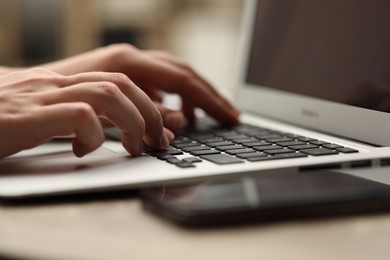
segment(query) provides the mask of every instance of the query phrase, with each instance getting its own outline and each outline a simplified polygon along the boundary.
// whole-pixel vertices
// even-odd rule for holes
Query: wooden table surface
[[[38,259],[174,259],[180,260],[187,259],[353,259],[389,259],[390,243],[390,214],[385,214],[314,220],[298,220],[264,224],[260,223],[249,225],[207,229],[188,229],[174,225],[144,211],[139,200],[134,196],[99,200],[17,206],[0,206],[0,255]]]

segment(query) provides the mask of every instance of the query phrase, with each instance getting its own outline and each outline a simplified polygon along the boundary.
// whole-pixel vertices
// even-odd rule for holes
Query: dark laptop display
[[[253,85],[270,87],[284,91],[386,112],[390,112],[390,1],[386,0],[341,0],[322,1],[318,0],[300,0],[278,1],[263,0],[258,2],[256,19],[253,34],[249,65],[246,76],[247,82]]]

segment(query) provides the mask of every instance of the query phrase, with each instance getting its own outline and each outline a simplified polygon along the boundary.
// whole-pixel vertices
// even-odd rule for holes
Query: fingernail
[[[142,140],[139,144],[138,149],[138,150],[137,154],[140,155],[144,152],[144,144]]]
[[[229,110],[224,118],[221,119],[221,123],[223,124],[230,125],[235,125],[239,123],[239,115],[241,114],[234,110]]]
[[[165,131],[164,131],[161,138],[160,143],[161,148],[165,148],[169,145],[169,141],[167,135],[165,133]]]
[[[174,136],[173,132],[172,132],[169,130],[165,128],[164,127],[163,132],[162,144],[164,148],[168,146],[169,146],[170,142],[173,140]]]
[[[240,114],[240,112],[234,109],[230,111],[230,113],[232,117],[238,121]]]

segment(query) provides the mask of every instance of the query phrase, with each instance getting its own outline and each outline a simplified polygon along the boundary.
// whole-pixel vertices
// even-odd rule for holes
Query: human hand
[[[132,155],[140,155],[143,150],[143,142],[156,149],[162,149],[166,147],[173,137],[172,132],[164,128],[160,113],[148,96],[124,75],[119,73],[93,72],[64,76],[42,68],[36,68],[0,75],[0,158],[10,155],[22,150],[34,147],[47,141],[56,136],[74,135],[73,148],[75,155],[81,157],[99,147],[104,142],[104,135],[101,120],[110,122],[122,130],[122,143],[125,149]]]
[[[183,113],[190,122],[195,122],[194,108],[199,107],[223,124],[230,125],[237,124],[238,120],[239,112],[225,99],[205,80],[196,73],[189,65],[166,53],[157,51],[142,51],[128,44],[116,44],[107,47],[103,47],[86,53],[53,63],[43,65],[61,74],[69,75],[82,72],[94,71],[120,72],[125,74],[131,79],[153,99],[161,113],[164,120],[164,125],[174,131],[178,131],[184,123]],[[161,105],[161,92],[178,93],[182,99],[182,111],[174,111]]]

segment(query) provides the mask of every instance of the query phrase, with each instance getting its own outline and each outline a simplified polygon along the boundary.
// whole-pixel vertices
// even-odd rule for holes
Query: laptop
[[[143,156],[132,157],[126,153],[120,142],[108,139],[100,149],[80,159],[74,156],[69,141],[56,140],[0,160],[0,198],[21,198],[146,187],[164,183],[173,183],[249,174],[265,174],[273,170],[339,167],[347,169],[357,167],[377,167],[390,164],[390,17],[387,12],[390,8],[390,2],[386,0],[341,1],[299,0],[282,1],[266,0],[247,0],[245,10],[237,74],[236,105],[242,110],[241,125],[228,129],[217,127],[207,122],[199,127],[194,127],[176,138],[166,151],[147,150]],[[110,135],[115,137],[115,128]]]

